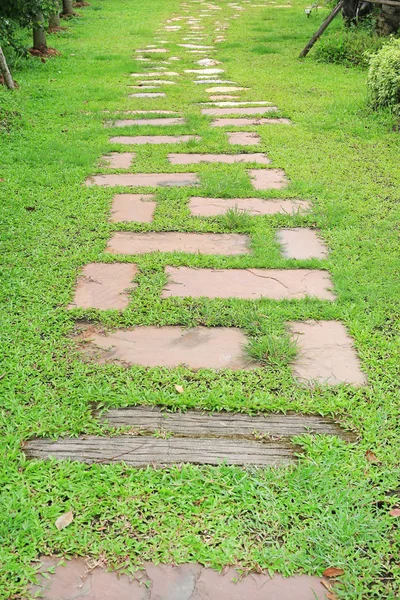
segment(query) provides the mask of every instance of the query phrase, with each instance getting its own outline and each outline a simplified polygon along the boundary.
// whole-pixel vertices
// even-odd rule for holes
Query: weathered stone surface
[[[103,310],[112,309],[122,310],[129,304],[129,295],[128,288],[132,289],[137,286],[131,282],[137,274],[137,268],[135,264],[109,263],[93,263],[84,266],[82,273],[78,278],[77,285],[73,301],[68,307],[69,309],[78,308],[95,308]]]
[[[179,232],[145,232],[141,233],[133,232],[115,232],[110,241],[106,251],[115,254],[142,254],[156,252],[175,252],[196,253],[218,255],[238,255],[250,253],[248,236],[243,234],[226,234]]]
[[[237,107],[255,105],[265,106],[272,105],[272,103],[267,101],[225,101],[221,102],[207,102],[202,104],[217,106],[218,107]]]
[[[200,136],[194,135],[177,135],[175,136],[171,135],[167,136],[159,135],[154,135],[152,136],[118,136],[110,138],[110,143],[117,143],[127,145],[157,144],[169,144],[182,143],[187,142],[193,140],[201,140]]]
[[[169,52],[169,50],[165,48],[147,48],[145,49],[140,49],[136,50],[136,53],[145,53],[143,54],[152,53],[165,53]]]
[[[201,45],[192,44],[188,43],[189,44],[178,44],[179,47],[188,48],[186,49],[204,50],[208,50],[213,49],[213,46]]]
[[[65,566],[59,565],[60,557],[41,557],[41,572],[54,568],[56,573],[45,576],[39,576],[39,583],[31,588],[32,596],[39,592],[45,600],[113,600],[325,600],[326,589],[321,582],[321,578],[308,576],[299,576],[284,578],[277,574],[271,579],[268,574],[252,573],[243,577],[233,568],[225,569],[222,574],[196,564],[182,564],[177,566],[147,563],[143,565],[144,571],[138,573],[132,582],[128,576],[104,570],[99,567],[93,568],[93,561],[89,559],[77,558],[66,561]]]
[[[326,385],[349,384],[357,386],[366,385],[368,380],[361,370],[359,359],[353,345],[353,342],[342,323],[335,321],[306,321],[304,322],[292,322],[288,324],[293,338],[299,349],[298,354],[292,366],[294,376],[301,381]]]
[[[129,97],[132,98],[155,98],[164,97],[167,95],[166,94],[162,92],[158,92],[154,93],[148,92],[150,93],[138,93],[130,94]]]
[[[231,199],[215,198],[191,197],[189,203],[189,207],[192,215],[205,217],[221,215],[226,213],[230,209],[241,211],[253,215],[286,214],[293,215],[299,212],[305,212],[309,210],[310,206],[309,202],[300,200],[276,199],[266,200],[259,198],[235,198]]]
[[[211,125],[215,127],[234,126],[234,127],[245,126],[259,125],[274,124],[286,124],[290,125],[291,121],[287,119],[283,118],[260,118],[256,119],[252,118],[244,118],[218,118],[214,119]]]
[[[175,186],[193,186],[199,184],[199,179],[196,173],[158,173],[156,174],[125,174],[103,175],[97,175],[89,177],[86,181],[87,186],[97,185],[105,187],[120,186],[127,186],[131,187],[144,186],[154,187]]]
[[[116,120],[113,124],[114,127],[126,127],[139,125],[140,126],[163,126],[182,125],[186,123],[186,120],[183,118],[155,118],[153,119],[130,119]]]
[[[195,370],[203,368],[236,370],[243,369],[250,369],[260,366],[256,362],[249,359],[243,351],[248,339],[240,329],[219,327],[212,328],[198,327],[187,329],[175,326],[164,327],[139,327],[129,330],[117,330],[107,335],[90,328],[89,338],[79,337],[84,342],[84,351],[99,349],[98,361],[102,363],[118,361],[126,365],[139,365],[147,367],[155,367],[160,366],[173,368],[182,365]]]
[[[254,188],[258,190],[273,189],[281,189],[287,187],[288,183],[289,183],[283,170],[279,169],[253,169],[248,171],[253,184]]]
[[[131,74],[132,77],[139,78],[147,77],[151,78],[158,77],[162,76],[162,77],[166,76],[170,77],[179,76],[179,73],[170,71],[162,70],[160,71],[152,72],[136,73]]]
[[[224,69],[220,68],[205,68],[203,69],[189,69],[185,70],[185,73],[189,73],[205,75],[210,75],[222,73],[224,72]]]
[[[148,85],[144,84],[129,86],[132,89],[149,90],[147,89],[159,90],[161,86],[157,85],[150,85],[151,82],[150,81]]]
[[[282,246],[282,253],[286,258],[301,259],[309,259],[314,258],[323,259],[328,256],[328,251],[323,241],[318,236],[316,231],[308,228],[291,228],[289,229],[282,229],[277,231],[277,239]]]
[[[227,99],[225,100],[237,98],[239,96],[233,95],[211,95],[210,98],[210,100],[222,100]]]
[[[166,266],[168,281],[162,293],[163,298],[174,296],[185,297],[230,298],[252,299],[269,298],[278,300],[283,299],[300,299],[308,296],[326,300],[335,300],[335,295],[331,292],[332,284],[329,275],[326,271],[301,269],[290,270],[266,269],[195,269],[187,267],[174,267]]]
[[[212,116],[234,115],[233,114],[241,115],[262,114],[271,112],[275,112],[278,110],[276,106],[254,107],[238,107],[236,108],[232,107],[222,108],[214,108],[202,109],[202,114]]]
[[[181,165],[196,164],[204,162],[215,163],[224,163],[228,164],[239,163],[247,163],[252,162],[260,164],[269,164],[271,161],[264,153],[249,153],[247,154],[173,154],[169,154],[168,159],[171,164],[179,164]]]
[[[258,145],[261,141],[261,137],[257,133],[253,132],[231,132],[227,134],[229,143],[235,145],[241,145],[245,146],[250,145]]]
[[[140,222],[145,223],[152,221],[154,212],[156,207],[156,202],[154,202],[154,194],[142,195],[144,194],[116,194],[113,198],[110,221],[115,222]]]
[[[217,87],[212,87],[207,89],[206,92],[211,94],[216,93],[225,93],[241,91],[249,88],[247,88],[232,86],[215,86]]]
[[[113,152],[108,155],[103,156],[102,159],[109,167],[118,169],[128,169],[131,165],[133,160],[137,155],[134,153],[123,153]]]

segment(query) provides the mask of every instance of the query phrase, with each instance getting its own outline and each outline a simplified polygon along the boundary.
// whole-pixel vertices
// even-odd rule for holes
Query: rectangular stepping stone
[[[156,203],[154,200],[154,194],[149,194],[145,195],[141,194],[118,194],[113,197],[110,221],[113,222],[135,222],[148,223],[152,221],[154,212],[156,207]]]
[[[335,321],[306,321],[304,322],[292,322],[288,324],[294,341],[298,346],[298,354],[292,366],[294,376],[303,382],[324,384],[328,385],[349,384],[357,386],[367,385],[367,378],[361,370],[360,362],[351,339],[342,323]]]
[[[277,199],[245,198],[235,198],[231,199],[215,198],[191,197],[189,203],[190,212],[194,216],[207,217],[221,215],[225,214],[229,210],[237,210],[252,215],[262,215],[285,214],[294,215],[300,212],[305,212],[309,210],[310,206],[309,202],[300,200]]]
[[[197,269],[186,267],[172,267],[167,266],[166,271],[168,282],[162,292],[162,298],[175,297],[191,297],[256,299],[267,298],[278,300],[285,299],[300,299],[308,297],[313,297],[324,300],[334,300],[335,296],[331,290],[333,286],[329,275],[326,271],[301,269],[282,270],[272,269]]]
[[[263,106],[266,105],[270,105],[273,103],[266,101],[258,101],[254,102],[248,101],[226,101],[222,102],[211,102],[201,103],[210,105],[211,104],[215,106],[223,107],[227,106],[229,107],[255,105],[259,105]]]
[[[250,253],[248,235],[240,234],[176,232],[145,232],[141,233],[133,232],[115,232],[109,242],[106,252],[114,254],[143,254],[157,252],[173,252],[196,253],[216,255],[240,255]]]
[[[231,84],[235,85],[237,83],[236,82],[228,80],[216,79],[212,79],[212,75],[206,80],[197,80],[193,83],[198,84],[212,85],[217,84]]]
[[[181,365],[193,370],[202,369],[213,369],[250,370],[261,365],[247,356],[244,350],[248,340],[244,333],[240,329],[225,327],[197,327],[188,329],[175,326],[154,327],[150,326],[140,326],[127,330],[120,329],[106,335],[101,330],[97,331],[92,327],[87,331],[80,334],[79,339],[84,342],[82,352],[98,350],[98,362],[103,363],[120,361],[124,366],[131,365],[140,365],[146,367],[164,367],[175,368]]]
[[[266,107],[241,107],[233,108],[235,107],[218,108],[214,108],[202,109],[201,111],[203,115],[216,116],[228,115],[237,114],[245,115],[252,114],[262,114],[272,112],[276,112],[278,109],[274,106],[268,106]]]
[[[248,89],[249,88],[237,87],[233,86],[229,86],[225,87],[225,86],[220,87],[219,86],[215,87],[207,88],[206,92],[211,94],[216,93],[226,93],[240,91]]]
[[[150,92],[148,93],[138,93],[130,94],[129,97],[132,98],[154,98],[165,97],[166,95],[165,93],[159,92],[154,93]]]
[[[161,110],[126,110],[122,112],[125,114],[151,114],[162,115],[160,114],[169,115],[174,115],[179,114],[175,111]]]
[[[241,413],[219,412],[206,414],[202,411],[196,410],[189,410],[185,412],[168,412],[157,407],[135,406],[125,408],[111,409],[99,417],[102,422],[116,428],[124,426],[131,427],[139,432],[151,434],[161,430],[187,437],[199,436],[218,437],[254,438],[254,431],[266,436],[290,438],[299,435],[311,434],[336,436],[346,441],[354,441],[355,435],[346,431],[330,418],[317,415],[278,414],[260,414],[252,416]]]
[[[130,167],[134,158],[136,157],[136,153],[123,153],[113,152],[108,155],[102,157],[102,160],[106,162],[109,167],[113,168],[126,169]]]
[[[212,50],[213,48],[213,46],[201,45],[199,45],[187,43],[188,44],[178,44],[179,47],[188,48],[188,49],[205,50]]]
[[[229,144],[246,146],[259,144],[261,141],[261,137],[257,133],[253,132],[231,132],[227,134]]]
[[[129,292],[128,288],[133,289],[137,284],[131,283],[137,273],[137,266],[133,264],[111,263],[93,263],[84,266],[82,273],[78,278],[77,284],[73,301],[68,307],[69,309],[80,308],[94,308],[103,310],[112,309],[121,310],[127,307],[129,303]]]
[[[281,189],[287,187],[288,183],[289,183],[283,170],[279,169],[254,169],[248,171],[253,184],[254,188],[258,190],[273,189]]]
[[[206,68],[202,69],[188,69],[183,72],[188,73],[192,73],[196,74],[209,75],[223,73],[225,69],[219,68]]]
[[[142,53],[146,54],[151,53],[165,53],[169,52],[169,50],[165,48],[147,48],[145,49],[139,49],[134,52],[138,53]]]
[[[200,66],[211,67],[215,66],[222,63],[219,61],[213,59],[205,58],[198,61],[197,60],[197,64],[202,65]]]
[[[147,87],[148,89],[149,85],[147,84],[153,84],[152,87],[154,87],[164,85],[176,85],[176,82],[167,80],[151,79],[152,80],[147,80],[139,81],[137,86],[128,86],[132,88],[136,88],[140,87],[143,88]]]
[[[160,77],[164,77],[169,76],[167,77],[179,76],[179,73],[171,71],[161,70],[160,71],[152,72],[136,73],[132,73],[131,76],[136,78],[151,77],[149,78]]]
[[[155,135],[151,136],[119,136],[110,138],[110,142],[128,145],[158,144],[171,144],[182,143],[187,142],[193,140],[201,140],[200,136],[194,135],[179,135],[177,136],[169,135],[164,136],[160,135]]]
[[[103,175],[97,175],[89,177],[86,181],[87,186],[97,185],[105,187],[122,186],[138,187],[141,186],[150,187],[189,186],[193,186],[201,183],[196,173],[157,173],[155,174],[125,174]]]
[[[84,438],[64,438],[56,441],[39,439],[25,443],[24,450],[28,458],[42,460],[50,459],[63,460],[72,460],[90,464],[95,463],[110,464],[122,462],[131,467],[139,468],[151,465],[164,466],[185,463],[218,465],[224,463],[231,465],[284,466],[294,462],[293,448],[282,442],[271,442],[264,444],[253,440],[199,439],[172,437],[168,439],[140,436],[126,436],[103,437],[88,436]],[[187,579],[180,585],[186,590]]]
[[[116,120],[113,124],[114,127],[120,127],[137,126],[135,125],[144,126],[164,126],[181,125],[186,123],[186,120],[183,118],[170,118],[165,118],[143,119],[130,119]]]
[[[313,258],[324,259],[328,256],[328,251],[323,241],[318,236],[316,231],[309,228],[290,228],[288,229],[280,229],[277,233],[277,241],[281,244],[283,256],[287,258],[300,259],[309,259]]]
[[[247,118],[220,118],[214,119],[211,125],[215,127],[233,126],[235,127],[256,125],[277,124],[286,124],[290,125],[291,123],[290,119],[280,118]]]
[[[220,95],[214,96],[216,95],[211,95],[210,98],[212,100],[233,99],[238,97],[239,96],[227,95]]]
[[[160,89],[160,86],[156,85],[148,85],[140,84],[142,85],[132,86],[128,86],[132,89],[142,89],[140,90],[149,89],[156,89],[156,90]]]
[[[224,163],[228,164],[239,163],[245,163],[254,162],[260,164],[269,164],[271,161],[265,154],[261,153],[238,154],[234,155],[228,154],[169,154],[168,159],[171,164],[178,164],[183,165],[192,164],[196,164],[204,162],[213,163]]]

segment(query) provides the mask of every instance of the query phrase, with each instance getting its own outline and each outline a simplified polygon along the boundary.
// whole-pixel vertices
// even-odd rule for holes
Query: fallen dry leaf
[[[327,582],[323,580],[321,580],[320,583],[330,592],[332,592],[332,588],[330,584]]]
[[[175,385],[175,388],[177,392],[181,394],[184,393],[184,388],[180,385]]]
[[[62,530],[72,523],[74,516],[72,512],[73,511],[70,511],[63,514],[59,517],[56,519],[55,524],[58,530]]]
[[[328,592],[324,595],[326,595],[327,600],[338,600],[336,594],[335,594],[332,592]]]
[[[344,574],[344,570],[340,568],[333,567],[329,567],[323,572],[323,576],[328,577],[336,577]]]
[[[380,461],[376,455],[376,454],[371,451],[367,451],[365,455],[367,460],[371,463],[379,463]]]
[[[400,517],[400,508],[393,508],[389,513],[390,516],[395,517]]]

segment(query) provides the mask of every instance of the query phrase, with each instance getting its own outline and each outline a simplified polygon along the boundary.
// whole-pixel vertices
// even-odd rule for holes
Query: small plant
[[[374,108],[389,107],[395,111],[400,113],[400,39],[393,38],[386,44],[374,55],[370,58],[370,62],[367,83],[371,103]]]
[[[260,339],[252,339],[247,348],[248,355],[252,358],[257,360],[266,365],[277,367],[281,367],[286,365],[293,360],[297,352],[297,345],[288,337],[290,336],[284,334],[280,335],[275,333],[270,333],[270,334]]]
[[[222,222],[225,228],[232,230],[241,229],[245,229],[249,224],[249,214],[247,211],[238,209],[239,208],[235,207],[227,210],[225,214],[221,219]]]
[[[315,57],[317,61],[322,62],[340,64],[347,66],[359,66],[363,68],[367,68],[369,63],[369,56],[381,48],[384,43],[384,39],[378,36],[366,27],[359,28],[351,27],[349,29],[336,31],[335,33],[321,40],[320,45],[316,48]]]

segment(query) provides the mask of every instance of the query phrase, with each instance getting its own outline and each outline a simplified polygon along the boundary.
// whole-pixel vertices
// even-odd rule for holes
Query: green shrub
[[[375,108],[386,107],[391,107],[396,111],[400,112],[400,39],[393,38],[380,49],[375,55],[370,58],[370,64],[367,82],[371,103]]]
[[[384,39],[373,33],[369,27],[352,27],[348,29],[342,29],[321,39],[318,46],[316,47],[315,58],[321,62],[341,64],[348,66],[359,66],[367,69],[369,62],[369,56],[379,50],[384,45]]]

